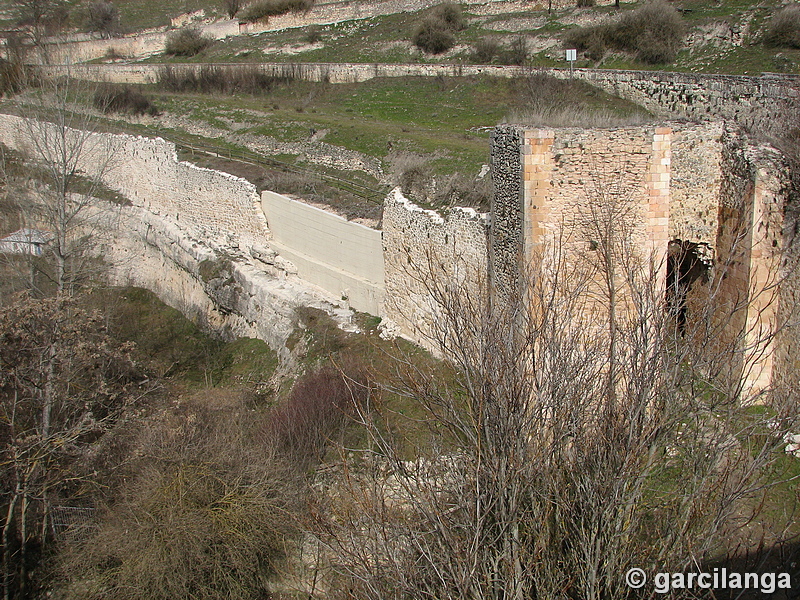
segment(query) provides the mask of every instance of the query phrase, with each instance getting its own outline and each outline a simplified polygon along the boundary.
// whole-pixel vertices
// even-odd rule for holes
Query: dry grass
[[[564,127],[615,127],[639,125],[652,121],[652,116],[644,111],[621,112],[604,106],[593,105],[586,102],[584,88],[586,84],[572,80],[562,80],[546,75],[536,74],[521,82],[520,97],[516,108],[509,113],[506,120],[533,126]]]
[[[267,415],[249,410],[245,396],[228,394],[226,398],[204,391],[189,398],[177,400],[136,427],[132,436],[129,428],[119,433],[122,444],[116,444],[116,477],[97,531],[77,547],[67,549],[62,559],[63,598],[87,600],[112,597],[122,600],[164,600],[178,598],[249,600],[269,595],[269,583],[282,564],[297,530],[297,518],[302,509],[305,486],[297,470],[260,437]]]

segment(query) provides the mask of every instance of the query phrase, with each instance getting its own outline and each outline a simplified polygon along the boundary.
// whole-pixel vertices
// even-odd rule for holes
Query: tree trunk
[[[10,600],[11,596],[11,581],[12,577],[10,560],[11,556],[9,545],[9,537],[13,524],[16,507],[20,494],[20,484],[17,482],[16,488],[8,507],[6,521],[4,525],[2,533],[3,553],[3,596],[4,600]]]
[[[27,534],[27,515],[29,500],[27,490],[23,486],[22,495],[22,502],[20,518],[21,527],[20,528],[20,541],[19,560],[20,564],[19,573],[19,593],[18,597],[22,599],[26,598],[27,592],[27,571],[26,566]]]

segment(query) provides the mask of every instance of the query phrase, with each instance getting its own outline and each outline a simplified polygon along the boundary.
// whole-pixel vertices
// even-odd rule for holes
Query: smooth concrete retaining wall
[[[263,191],[262,196],[262,207],[267,219],[272,238],[269,243],[272,249],[293,263],[302,279],[319,287],[339,298],[346,299],[354,309],[375,315],[379,314],[384,292],[384,262],[381,232],[270,191]]]

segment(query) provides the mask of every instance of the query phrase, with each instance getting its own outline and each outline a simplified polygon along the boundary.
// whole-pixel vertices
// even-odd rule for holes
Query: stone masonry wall
[[[726,327],[720,341],[729,344],[737,343],[741,351],[731,366],[734,377],[743,372],[748,389],[759,390],[792,374],[785,359],[792,354],[788,350],[796,343],[798,332],[796,321],[796,264],[789,260],[797,250],[787,235],[786,213],[793,195],[786,165],[778,152],[769,147],[748,145],[742,137],[732,132],[724,136],[723,170],[725,174],[720,199],[718,245],[714,284],[717,291],[717,326]]]
[[[726,119],[756,131],[768,130],[777,118],[796,113],[800,102],[800,76],[768,74],[760,76],[715,75],[667,72],[577,69],[572,74],[569,69],[542,69],[538,71],[559,78],[580,78],[608,92],[640,104],[658,116],[666,118],[685,118],[701,121]],[[258,66],[266,73],[282,74],[290,67],[296,77],[307,80],[337,83],[362,82],[376,77],[485,75],[500,77],[517,77],[529,75],[531,70],[521,67],[493,65],[308,63],[287,66],[283,63],[262,63]],[[68,68],[71,75],[97,81],[111,81],[123,83],[149,83],[155,81],[160,67],[156,65],[74,65]],[[199,69],[201,65],[183,65],[179,68]],[[67,67],[50,67],[56,72]]]
[[[684,124],[673,126],[671,161],[669,239],[701,245],[707,249],[706,259],[712,260],[719,225],[718,220],[719,202],[723,177],[722,166],[722,138],[725,128],[719,121],[695,126]]]
[[[496,127],[493,133],[491,149],[492,177],[495,190],[492,197],[490,235],[489,277],[497,289],[510,291],[519,278],[519,266],[522,259],[524,234],[522,148],[523,133],[519,127]]]
[[[260,201],[255,186],[243,179],[224,173],[198,167],[190,163],[178,161],[175,145],[162,139],[109,134],[90,134],[85,140],[79,168],[87,174],[99,177],[105,184],[121,193],[135,205],[146,209],[154,214],[168,217],[197,236],[227,246],[240,244],[264,245],[269,237],[266,221],[260,209]],[[22,150],[31,147],[31,136],[44,133],[44,125],[29,126],[24,119],[12,115],[0,114],[0,141],[13,148]]]
[[[702,258],[712,265],[710,281],[693,286],[689,302],[708,302],[708,293],[714,293],[716,343],[732,345],[736,353],[728,366],[732,382],[742,381],[749,392],[758,392],[772,383],[790,380],[797,361],[791,357],[798,346],[797,307],[797,219],[790,216],[798,203],[783,158],[774,148],[754,145],[740,130],[715,123],[699,125],[672,123],[667,126],[601,130],[533,129],[510,125],[498,128],[494,136],[492,153],[498,191],[493,209],[500,241],[493,244],[494,281],[502,287],[513,272],[507,264],[515,255],[536,264],[559,264],[569,274],[581,273],[587,301],[586,322],[602,324],[607,307],[603,286],[608,284],[595,271],[606,239],[617,239],[621,262],[646,264],[651,258],[659,269],[655,280],[666,285],[667,248],[671,240],[702,245],[708,252]],[[624,329],[626,301],[623,285],[618,288],[616,317]],[[547,262],[557,252],[562,263]]]
[[[616,231],[644,254],[654,252],[660,262],[668,239],[671,128],[642,128],[638,127],[600,130],[561,129],[555,130],[532,129],[522,131],[524,237],[525,257],[531,260],[529,253],[541,246],[558,244],[578,253],[601,242],[604,224],[611,223]]]
[[[383,222],[383,237],[386,287],[382,313],[387,330],[411,340],[434,352],[440,351],[436,339],[442,332],[441,308],[437,303],[432,288],[442,291],[449,281],[455,283],[459,292],[479,298],[485,290],[487,267],[487,216],[467,208],[453,208],[443,216],[433,211],[421,209],[403,196],[396,188],[385,200]]]

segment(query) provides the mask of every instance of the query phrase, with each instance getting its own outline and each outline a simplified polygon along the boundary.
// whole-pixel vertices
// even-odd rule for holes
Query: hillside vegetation
[[[151,0],[130,0],[123,2],[87,2],[76,0],[27,0],[0,13],[0,22],[7,28],[15,27],[25,14],[24,7],[38,3],[51,8],[49,16],[43,20],[43,29],[50,33],[94,30],[96,36],[130,34],[149,28],[170,28],[171,19],[192,12],[197,26],[228,18],[232,11],[242,21],[269,19],[268,15],[289,11],[297,15],[299,25],[284,30],[233,36],[218,41],[189,59],[204,62],[274,61],[327,62],[435,62],[521,64],[536,66],[564,66],[564,45],[576,46],[583,49],[575,66],[609,68],[668,68],[672,70],[727,73],[796,72],[800,59],[800,51],[792,40],[797,38],[797,7],[777,0],[680,0],[662,3],[677,16],[667,20],[630,18],[630,14],[642,8],[646,2],[623,2],[619,10],[612,6],[592,6],[546,11],[547,3],[532,4],[530,10],[520,11],[517,3],[504,10],[502,1],[487,5],[447,3],[427,9],[337,22],[316,21],[313,2],[265,0],[247,3],[236,0],[204,0],[188,3],[184,0],[166,0],[155,7]],[[442,6],[454,6],[444,11],[458,15],[456,22],[442,17]],[[369,14],[369,2],[362,2],[362,14]],[[580,42],[581,30],[592,39]],[[110,18],[91,17],[93,6],[96,13]],[[162,61],[169,57],[155,56],[149,60]],[[620,37],[620,22],[628,31]],[[665,38],[667,32],[678,37]]]

